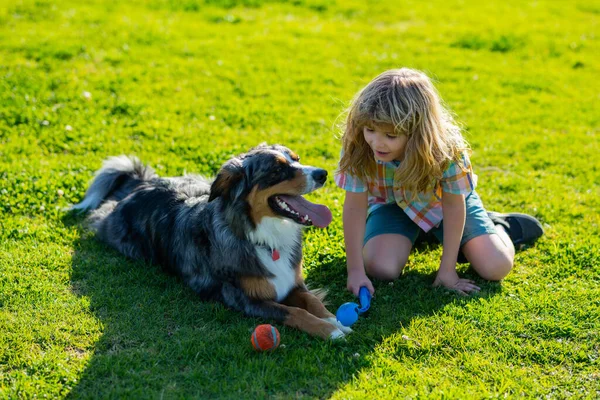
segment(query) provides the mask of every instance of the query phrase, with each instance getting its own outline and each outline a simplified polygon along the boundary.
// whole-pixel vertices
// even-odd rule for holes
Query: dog
[[[96,175],[83,200],[71,209],[91,212],[87,220],[97,237],[130,258],[162,266],[167,272],[177,275],[204,300],[220,301],[228,307],[250,316],[273,320],[325,339],[340,339],[352,331],[341,325],[327,309],[318,295],[307,288],[302,275],[302,228],[307,226],[326,227],[333,217],[326,206],[312,203],[301,196],[323,187],[327,177],[326,170],[300,164],[298,155],[284,146],[262,144],[223,163],[214,180],[192,175],[178,177],[160,178],[153,170],[134,157],[121,156],[108,158]]]

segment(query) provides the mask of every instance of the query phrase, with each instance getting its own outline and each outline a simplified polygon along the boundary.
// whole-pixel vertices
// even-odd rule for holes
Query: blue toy
[[[348,327],[355,323],[358,319],[359,314],[365,313],[369,309],[371,300],[371,294],[367,288],[367,287],[360,287],[359,293],[360,309],[358,304],[352,302],[348,302],[341,305],[338,309],[336,313],[336,317],[339,322],[344,326]]]

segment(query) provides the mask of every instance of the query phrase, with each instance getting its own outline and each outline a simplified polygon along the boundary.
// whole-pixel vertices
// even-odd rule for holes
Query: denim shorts
[[[385,234],[399,234],[405,236],[414,244],[422,233],[421,228],[409,218],[403,210],[396,203],[392,203],[381,206],[370,213],[367,219],[365,232],[364,245],[372,238],[378,235]],[[470,240],[478,236],[486,234],[496,234],[496,227],[489,217],[477,193],[473,191],[466,198],[466,216],[465,225],[461,242],[461,247]],[[431,229],[428,233],[431,233],[443,244],[443,220],[439,225]]]

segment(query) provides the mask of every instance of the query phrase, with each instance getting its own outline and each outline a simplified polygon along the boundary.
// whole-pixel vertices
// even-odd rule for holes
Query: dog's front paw
[[[347,335],[353,332],[353,330],[349,327],[347,327],[338,322],[337,322],[336,326],[343,332]]]
[[[339,329],[336,328],[330,333],[329,338],[331,340],[337,340],[344,339],[346,335]]]
[[[334,325],[346,335],[347,335],[353,332],[353,330],[349,327],[347,327],[343,325],[334,317],[330,317],[326,318],[322,318],[326,321]]]

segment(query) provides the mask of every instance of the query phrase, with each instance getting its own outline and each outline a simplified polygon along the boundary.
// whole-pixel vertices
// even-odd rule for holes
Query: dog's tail
[[[141,182],[150,180],[157,177],[157,176],[152,168],[141,163],[139,159],[135,157],[121,155],[116,157],[110,157],[104,161],[101,169],[96,172],[95,177],[84,198],[80,203],[71,207],[72,210],[80,210],[82,211],[93,210],[99,207],[105,200],[110,199],[119,201],[124,198],[136,188]]]

